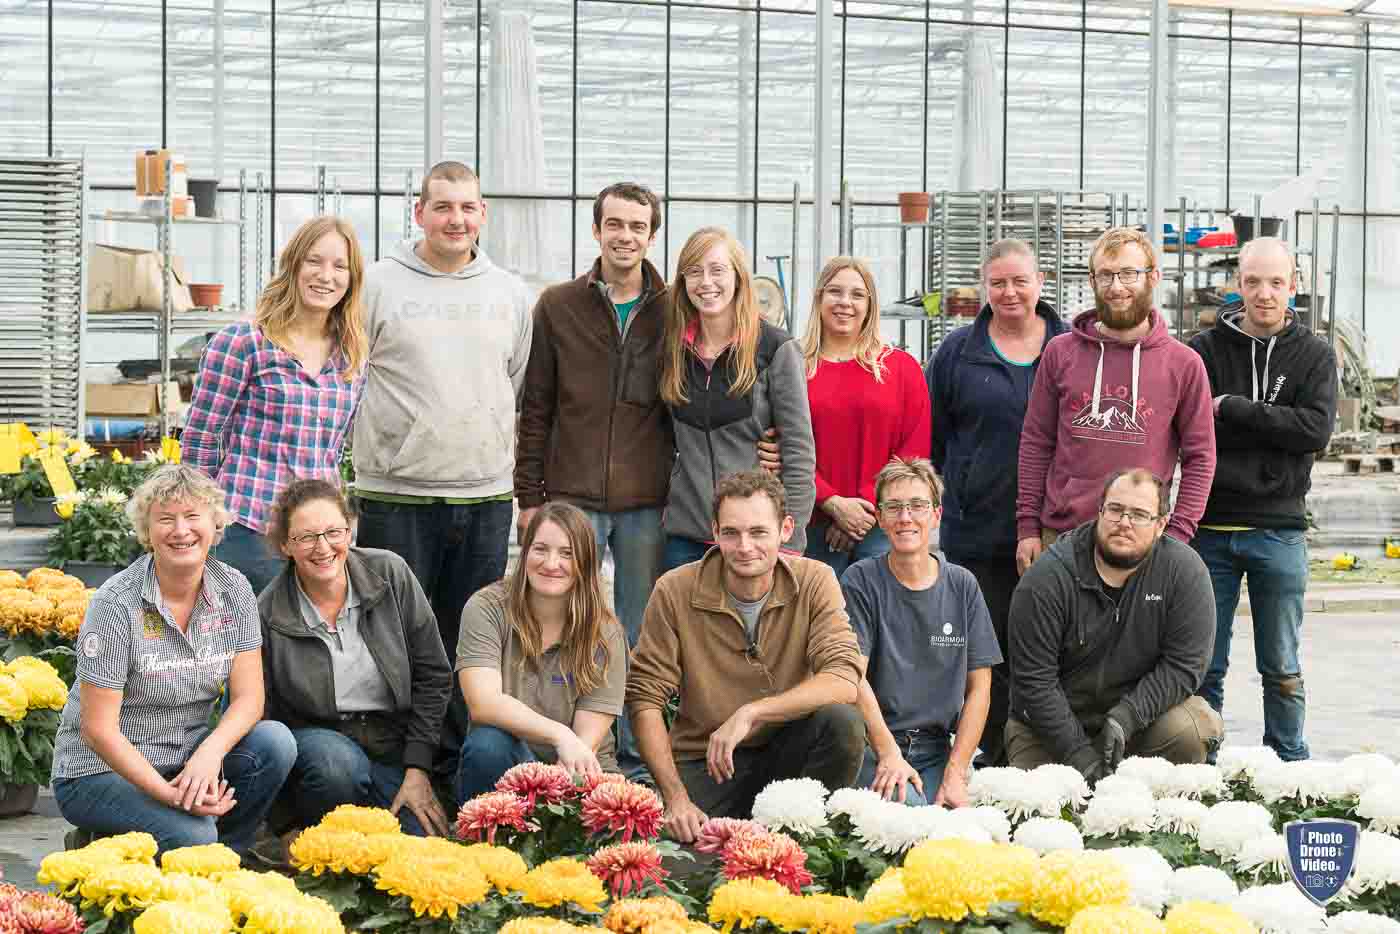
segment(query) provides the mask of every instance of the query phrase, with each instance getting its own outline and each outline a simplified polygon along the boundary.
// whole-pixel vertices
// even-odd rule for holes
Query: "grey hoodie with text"
[[[383,493],[460,498],[495,496],[512,492],[516,411],[531,343],[533,295],[519,277],[495,265],[479,247],[471,264],[452,274],[430,267],[414,251],[414,243],[406,240],[366,272],[363,307],[369,343],[366,389],[354,421],[353,456],[357,488]]]

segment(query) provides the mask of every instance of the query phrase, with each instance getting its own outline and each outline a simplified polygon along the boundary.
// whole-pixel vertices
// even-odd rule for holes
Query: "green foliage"
[[[42,467],[36,457],[29,454],[21,458],[21,471],[16,474],[0,476],[0,500],[11,502],[21,502],[27,505],[33,505],[36,499],[52,498],[55,494]]]
[[[60,720],[59,712],[46,709],[32,709],[19,721],[0,720],[0,780],[13,784],[48,784],[51,775],[54,740]]]
[[[895,863],[881,855],[865,848],[852,836],[846,815],[838,815],[830,828],[811,835],[794,835],[802,845],[807,856],[806,867],[813,876],[815,889],[860,900],[869,888],[889,866]]]
[[[70,644],[61,636],[49,630],[42,637],[27,632],[11,637],[0,636],[0,662],[7,663],[19,657],[30,656],[39,657],[53,666],[68,688],[72,689],[76,676],[76,655]]]
[[[50,564],[61,569],[70,561],[92,562],[125,566],[138,555],[140,550],[131,523],[126,514],[124,503],[111,501],[96,497],[88,497],[75,505],[71,516],[60,525],[50,540],[48,554]]]

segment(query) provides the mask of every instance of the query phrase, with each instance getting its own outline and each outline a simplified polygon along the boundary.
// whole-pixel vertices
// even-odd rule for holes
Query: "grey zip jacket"
[[[353,456],[357,488],[383,493],[456,498],[489,497],[513,492],[515,415],[531,346],[533,297],[520,278],[496,266],[479,247],[474,261],[453,274],[434,269],[416,255],[413,242],[404,241],[388,257],[372,265],[365,275],[364,315],[370,345],[365,392],[354,421]]]
[[[1125,585],[1117,605],[1105,592],[1093,557],[1095,521],[1089,521],[1060,537],[1022,577],[1012,597],[1009,615],[1009,661],[1011,669],[1011,715],[1026,724],[1059,761],[1081,769],[1099,753],[1091,746],[1107,715],[1118,721],[1129,739],[1198,690],[1212,655],[1216,627],[1215,602],[1207,568],[1192,547],[1164,534]]]

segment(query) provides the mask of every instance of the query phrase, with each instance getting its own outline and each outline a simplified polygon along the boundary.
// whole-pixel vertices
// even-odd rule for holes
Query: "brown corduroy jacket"
[[[625,331],[619,325],[616,311],[602,285],[600,259],[587,274],[545,290],[536,304],[531,348],[518,416],[514,491],[521,508],[535,507],[552,499],[603,512],[664,506],[675,448],[669,413],[659,396],[660,354],[668,299],[664,280],[650,262],[643,262],[644,288],[641,303],[629,314]]]
[[[701,561],[684,565],[660,578],[646,609],[640,639],[634,650],[625,699],[630,716],[641,710],[663,709],[669,697],[679,691],[680,706],[669,736],[676,761],[704,759],[710,734],[745,703],[785,692],[817,673],[829,672],[858,685],[865,667],[836,576],[828,566],[816,560],[780,555],[770,598],[759,616],[756,653],[751,653],[743,621],[726,598],[721,551],[714,546]],[[766,745],[782,724],[760,726],[739,746],[743,748]]]

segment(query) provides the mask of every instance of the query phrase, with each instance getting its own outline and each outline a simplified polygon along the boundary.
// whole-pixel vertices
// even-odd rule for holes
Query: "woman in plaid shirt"
[[[278,272],[260,295],[254,321],[233,323],[213,336],[201,360],[182,441],[185,459],[215,479],[225,491],[232,519],[214,555],[243,573],[258,594],[282,568],[284,562],[268,548],[263,536],[274,497],[295,478],[338,479],[338,466],[353,414],[362,396],[368,344],[360,309],[364,265],[355,234],[348,221],[325,215],[303,224],[282,252]]]

